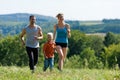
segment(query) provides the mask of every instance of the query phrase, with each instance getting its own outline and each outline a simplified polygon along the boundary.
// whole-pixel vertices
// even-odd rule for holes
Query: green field
[[[32,74],[29,69],[28,67],[17,67],[13,66],[9,67],[5,67],[1,66],[0,69],[0,80],[120,80],[120,70],[115,70],[101,69],[97,70],[99,69],[66,69],[66,68],[61,72],[59,72],[55,67],[54,69],[51,73],[49,70],[49,69],[45,72],[43,72],[41,67],[37,67],[35,73]]]
[[[92,25],[103,24],[102,21],[96,21],[98,20],[94,21],[80,21],[80,25],[84,25],[88,26]]]

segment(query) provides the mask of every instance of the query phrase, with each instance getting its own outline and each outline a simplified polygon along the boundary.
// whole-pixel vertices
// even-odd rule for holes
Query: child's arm
[[[46,45],[44,43],[43,49],[43,53],[45,58],[47,58],[46,54],[45,56]]]
[[[45,50],[44,52],[43,50],[44,58],[48,58],[45,54]]]
[[[54,52],[57,53],[56,46],[55,42],[54,45]]]

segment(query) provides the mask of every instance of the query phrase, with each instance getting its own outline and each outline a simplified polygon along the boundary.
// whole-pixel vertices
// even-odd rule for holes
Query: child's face
[[[52,40],[52,36],[50,35],[48,35],[48,40]]]

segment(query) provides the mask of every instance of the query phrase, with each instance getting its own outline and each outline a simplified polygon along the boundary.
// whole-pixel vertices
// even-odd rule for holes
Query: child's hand
[[[46,55],[45,58],[48,58]]]
[[[55,48],[55,53],[57,53],[57,50]]]

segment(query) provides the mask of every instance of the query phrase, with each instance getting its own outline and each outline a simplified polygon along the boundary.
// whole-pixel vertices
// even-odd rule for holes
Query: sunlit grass
[[[103,24],[101,21],[80,21],[80,25],[84,25],[88,26],[92,25]]]
[[[36,71],[34,71],[36,72],[32,74],[28,67],[14,67],[16,66],[9,67],[5,67],[1,66],[0,69],[0,80],[120,80],[120,70],[116,70],[100,69],[69,69],[65,68],[62,72],[58,71],[55,67],[54,69],[51,73],[49,70],[49,69],[45,72],[43,72],[41,67],[37,67]]]

